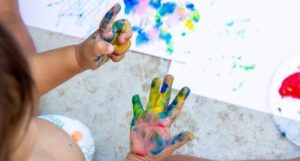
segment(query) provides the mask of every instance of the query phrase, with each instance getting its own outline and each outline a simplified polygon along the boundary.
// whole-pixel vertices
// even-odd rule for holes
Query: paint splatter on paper
[[[178,34],[183,37],[195,30],[195,25],[197,25],[200,19],[200,14],[196,7],[193,3],[180,1],[149,0],[124,0],[125,8],[125,12],[127,15],[134,16],[138,15],[139,19],[136,21],[132,22],[133,30],[137,35],[135,42],[137,46],[141,46],[156,41],[160,40],[164,42],[165,46],[165,50],[168,54],[172,54],[174,51],[174,35]],[[182,31],[171,32],[171,29],[180,26],[184,27]]]

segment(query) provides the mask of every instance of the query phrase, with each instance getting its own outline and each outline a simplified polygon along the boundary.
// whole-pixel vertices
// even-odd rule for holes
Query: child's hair
[[[34,98],[33,94],[34,86],[33,80],[32,80],[28,63],[16,41],[14,39],[4,27],[1,23],[0,25],[0,161],[5,161],[10,160],[10,155],[14,149],[18,144],[16,136],[23,136],[24,131],[19,129],[23,129],[27,130],[29,119],[33,116],[34,110]]]

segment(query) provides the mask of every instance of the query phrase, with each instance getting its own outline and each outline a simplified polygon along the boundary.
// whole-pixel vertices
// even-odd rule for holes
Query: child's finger
[[[171,93],[172,86],[174,78],[172,75],[166,75],[164,79],[163,85],[162,86],[160,92],[161,93],[159,98],[155,106],[161,108],[161,109],[160,113],[161,112],[166,109],[169,104],[170,97]]]
[[[118,44],[122,44],[131,39],[132,37],[132,33],[123,33],[119,35],[118,40]]]
[[[166,153],[171,154],[181,147],[186,144],[190,141],[194,139],[194,134],[191,132],[182,132],[178,134],[170,139],[169,143],[166,149]]]
[[[116,43],[121,44],[125,42],[126,42],[126,41],[131,39],[133,31],[132,32],[132,28],[128,20],[124,20],[123,28],[122,31],[118,37],[118,42]]]
[[[124,55],[129,49],[131,45],[131,41],[129,40],[124,43],[120,45],[114,45],[115,49],[113,54],[117,56]]]
[[[147,106],[146,110],[147,109],[148,110],[153,109],[156,102],[160,94],[160,86],[161,82],[159,78],[155,78],[152,80],[150,94],[149,96],[149,100]]]
[[[138,117],[138,116],[142,115],[143,111],[144,112],[142,104],[140,100],[139,95],[134,95],[132,98],[133,109],[134,117]]]
[[[111,34],[112,26],[114,22],[114,20],[119,12],[120,12],[121,8],[121,5],[118,3],[116,3],[106,14],[102,20],[99,27],[99,31],[102,36],[102,37],[107,38],[112,35],[109,34]]]
[[[172,103],[170,104],[166,110],[166,111],[170,116],[171,119],[175,119],[179,114],[183,106],[186,99],[190,93],[190,89],[187,87],[185,87],[180,90],[180,91],[174,99]]]
[[[114,47],[113,45],[107,42],[101,40],[101,41],[96,42],[95,45],[95,51],[97,55],[101,55],[105,54],[103,55],[111,54],[113,53],[115,48]]]
[[[111,54],[110,57],[112,61],[117,62],[121,61],[126,55],[125,54],[118,56],[117,56],[113,54]]]

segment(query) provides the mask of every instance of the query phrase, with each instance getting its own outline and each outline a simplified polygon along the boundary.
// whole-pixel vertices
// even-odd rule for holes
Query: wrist
[[[130,153],[128,153],[124,161],[155,161],[155,160],[146,156],[146,157],[137,156],[137,155]]]
[[[80,53],[80,44],[78,45],[74,45],[74,51],[75,49],[74,54],[75,57],[77,70],[80,72],[82,72],[88,69],[84,68],[84,65],[81,64],[79,53]]]

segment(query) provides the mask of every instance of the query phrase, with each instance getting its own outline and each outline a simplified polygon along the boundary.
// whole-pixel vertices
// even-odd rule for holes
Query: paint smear
[[[290,97],[298,99],[300,99],[300,72],[299,72],[292,74],[283,80],[282,84],[279,90],[279,94],[284,98],[285,97]]]
[[[241,56],[236,57],[236,56],[231,57],[235,60],[234,61],[232,67],[234,69],[241,69],[245,71],[251,71],[255,69],[256,68],[256,64],[250,64],[250,65],[242,63],[242,61],[243,57]]]
[[[135,42],[137,46],[148,44],[155,41],[162,40],[166,45],[165,51],[171,55],[174,51],[174,35],[177,34],[182,37],[184,37],[191,32],[195,30],[195,26],[200,20],[200,14],[196,7],[193,3],[187,2],[162,1],[160,0],[124,0],[125,8],[125,13],[132,16],[137,16],[141,18],[133,22],[133,30],[137,35]],[[183,26],[184,30],[180,31],[173,31],[172,33],[172,28],[178,26],[178,25]]]
[[[244,82],[240,82],[238,86],[233,88],[233,90],[232,88],[233,92],[237,92],[240,88],[241,89],[244,84]]]

